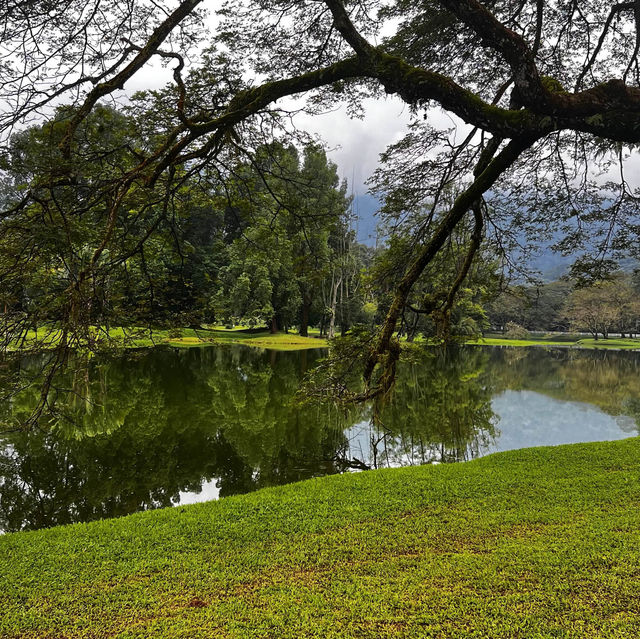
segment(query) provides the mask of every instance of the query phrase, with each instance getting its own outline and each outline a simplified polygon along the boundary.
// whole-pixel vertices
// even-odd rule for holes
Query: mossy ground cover
[[[512,451],[463,464],[405,468],[328,477],[207,503],[133,515],[125,518],[0,537],[0,637],[276,637],[456,637],[465,638],[638,637],[640,618],[640,438],[625,441]]]

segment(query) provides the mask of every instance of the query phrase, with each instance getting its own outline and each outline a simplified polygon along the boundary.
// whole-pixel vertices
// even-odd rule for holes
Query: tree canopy
[[[626,177],[625,165],[640,139],[640,0],[611,4],[595,0],[431,0],[418,3],[401,0],[304,0],[300,2],[228,0],[220,6],[202,0],[113,2],[68,0],[8,1],[0,9],[3,37],[0,53],[0,123],[7,142],[37,118],[53,118],[53,108],[62,101],[73,106],[56,116],[50,134],[56,138],[56,155],[15,188],[4,183],[0,273],[3,283],[27,272],[34,256],[46,261],[52,235],[29,232],[43,219],[61,236],[57,246],[65,246],[65,234],[80,227],[89,231],[84,251],[59,284],[60,319],[71,333],[87,321],[85,311],[99,293],[109,254],[137,253],[156,236],[153,219],[167,216],[186,181],[213,171],[223,184],[231,178],[239,154],[251,159],[264,144],[297,138],[288,123],[291,108],[314,113],[343,102],[357,116],[365,98],[395,94],[407,104],[415,118],[405,138],[387,151],[372,187],[384,195],[387,215],[398,218],[421,209],[420,220],[410,227],[406,268],[395,277],[392,299],[380,331],[369,343],[363,369],[367,396],[387,392],[398,349],[393,336],[417,281],[463,223],[473,228],[466,256],[450,276],[449,289],[456,293],[484,239],[492,235],[498,244],[547,236],[566,252],[588,245],[596,261],[581,267],[596,273],[608,253],[627,249],[636,235],[637,190]],[[172,68],[173,83],[139,95],[129,106],[141,129],[134,139],[100,134],[100,149],[86,143],[96,114],[108,100],[123,100],[125,88],[154,57]],[[457,132],[438,128],[431,115],[434,106],[445,110],[462,125]],[[286,110],[280,99],[304,95],[305,101]],[[118,232],[127,213],[140,223]]]

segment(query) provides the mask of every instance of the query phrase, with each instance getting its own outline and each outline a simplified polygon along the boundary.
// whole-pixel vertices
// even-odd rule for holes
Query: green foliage
[[[295,148],[274,143],[260,148],[253,163],[242,164],[234,171],[238,177],[232,185],[234,195],[230,203],[237,216],[246,221],[243,231],[227,245],[226,263],[220,270],[218,289],[212,300],[212,308],[217,318],[250,325],[267,324],[275,329],[288,328],[299,322],[302,334],[307,333],[310,322],[320,320],[323,314],[321,293],[331,275],[331,265],[338,261],[334,239],[345,232],[345,218],[349,204],[345,184],[340,184],[336,166],[327,160],[324,150],[314,145],[305,146],[301,158]]]
[[[640,320],[640,305],[637,300],[637,296],[628,279],[622,276],[618,276],[614,279],[596,282],[584,287],[578,287],[573,291],[566,301],[564,309],[566,316],[575,330],[589,331],[597,339],[600,334],[606,339],[609,333],[616,329],[623,333],[630,333],[638,331]]]
[[[4,305],[3,330],[13,338],[33,325],[46,321],[66,325],[68,343],[77,347],[95,346],[89,325],[127,325],[142,321],[193,324],[195,301],[205,285],[207,269],[214,261],[193,256],[200,248],[200,256],[215,243],[211,229],[219,224],[213,191],[206,192],[179,167],[168,177],[150,185],[142,181],[131,182],[113,191],[114,182],[139,162],[138,151],[145,143],[144,123],[110,107],[98,106],[75,133],[72,166],[62,156],[61,146],[73,109],[61,106],[53,120],[18,133],[11,140],[8,169],[10,198],[17,203],[26,188],[41,195],[1,223],[0,262],[10,274],[0,289],[0,302]],[[210,221],[206,240],[198,242],[191,222],[208,214]],[[27,268],[17,271],[10,267],[28,254]],[[194,286],[201,288],[199,293],[193,293]],[[185,272],[191,281],[185,285]]]
[[[345,416],[327,407],[293,411],[290,405],[304,369],[314,361],[314,355],[304,352],[284,357],[256,350],[218,347],[189,352],[164,349],[130,352],[121,357],[74,361],[70,368],[57,376],[54,385],[60,395],[55,416],[44,430],[10,432],[0,436],[0,504],[0,531],[43,527],[124,515],[138,510],[172,506],[181,491],[198,491],[203,481],[215,478],[222,496],[311,477],[320,461],[326,473],[339,471],[338,454],[345,446]],[[38,401],[38,387],[28,386],[10,402],[2,404],[0,418],[2,432],[31,412]],[[43,357],[29,356],[10,363],[26,377],[35,374]]]
[[[503,291],[488,305],[487,310],[490,322],[494,328],[504,331],[508,323],[512,322],[534,331],[565,331],[568,325],[565,309],[568,296],[575,285],[569,281],[562,280],[538,285],[520,285],[508,287]]]
[[[468,224],[461,224],[455,231],[449,244],[427,267],[412,288],[399,331],[412,341],[419,333],[428,338],[436,337],[445,339],[477,335],[489,325],[485,307],[496,294],[499,283],[499,262],[490,244],[483,247],[473,258],[469,271],[451,299],[451,286],[463,268],[470,246],[472,230]],[[377,255],[371,270],[371,277],[376,295],[385,311],[389,304],[394,282],[419,251],[415,237],[403,228],[392,233],[386,248]],[[411,224],[419,228],[434,223],[430,218],[431,213],[420,211],[411,215]]]
[[[426,351],[419,349],[404,358],[408,361],[399,367],[397,382],[393,393],[385,400],[379,401],[375,415],[384,436],[384,444],[380,456],[401,465],[404,459],[412,459],[416,463],[442,463],[464,461],[475,457],[490,444],[496,433],[494,424],[496,417],[491,406],[491,400],[497,391],[493,381],[494,371],[490,365],[487,350],[461,351],[455,348],[433,348]]]
[[[48,322],[61,330],[59,344],[65,341],[72,347],[94,349],[108,346],[111,325],[196,326],[211,321],[285,329],[300,323],[306,335],[310,323],[320,323],[324,310],[321,294],[336,252],[329,239],[344,232],[347,208],[346,185],[339,182],[336,166],[327,160],[324,150],[316,145],[305,145],[301,157],[295,148],[275,142],[229,157],[231,166],[226,175],[217,167],[202,167],[196,172],[178,166],[169,177],[150,184],[133,182],[117,193],[110,192],[115,178],[137,164],[140,152],[163,127],[159,96],[139,93],[125,113],[106,107],[97,107],[76,132],[74,166],[68,168],[74,184],[60,172],[63,164],[60,145],[75,110],[62,106],[53,121],[26,130],[12,137],[4,197],[17,203],[23,190],[43,188],[42,196],[1,224],[0,263],[8,274],[0,288],[4,344],[13,345],[30,334],[30,329]],[[38,244],[24,270],[12,267]],[[53,191],[47,187],[52,180],[61,183]],[[105,198],[115,202],[110,212]],[[91,326],[104,326],[104,331],[93,330]],[[32,349],[39,344],[30,338]]]
[[[487,323],[483,307],[494,292],[496,255],[506,255],[505,246],[552,240],[560,252],[580,254],[574,273],[601,280],[604,253],[634,250],[638,195],[624,177],[625,147],[640,140],[636,94],[625,85],[638,65],[637,18],[627,4],[577,0],[568,12],[563,1],[523,2],[514,10],[512,2],[398,1],[258,3],[230,0],[215,5],[216,19],[205,28],[199,0],[189,0],[168,8],[152,0],[112,3],[96,0],[91,11],[78,1],[39,0],[0,8],[8,54],[3,59],[0,131],[7,136],[71,99],[47,124],[19,132],[2,162],[3,180],[0,270],[7,285],[0,293],[6,322],[4,343],[46,320],[62,328],[62,342],[95,350],[90,326],[128,325],[145,317],[167,324],[195,325],[206,320],[269,322],[273,328],[318,323],[332,336],[369,317],[361,313],[363,303],[378,303],[379,317],[390,309],[378,351],[388,350],[390,336],[397,328],[411,339],[420,332],[442,339],[481,331]],[[366,99],[385,93],[398,96],[412,117],[409,133],[383,155],[390,168],[375,185],[386,198],[384,215],[409,218],[397,236],[408,243],[390,261],[394,271],[383,275],[378,292],[362,290],[362,262],[351,238],[341,244],[325,237],[327,228],[302,230],[296,222],[308,203],[324,216],[335,187],[314,200],[290,186],[303,174],[288,141],[306,139],[291,132],[289,112],[276,102],[308,93],[307,114],[344,101],[350,114],[362,115]],[[126,119],[98,102],[101,97],[118,104],[122,92],[155,55],[171,67],[173,82],[166,87],[133,96]],[[476,259],[467,286],[465,253],[478,242],[463,221],[473,210],[497,235],[488,251],[489,273],[479,273],[485,260]],[[219,215],[216,232],[205,239],[189,233],[191,211],[209,207]],[[259,270],[246,251],[226,251],[242,237],[250,248],[264,241],[265,270]],[[449,129],[429,116],[434,102],[456,119]],[[330,173],[319,157],[304,159],[308,177]],[[473,129],[473,135],[461,135],[456,118]],[[342,224],[332,240],[349,235],[349,224]]]
[[[513,322],[507,322],[505,329],[505,336],[507,339],[526,340],[529,336],[529,332],[522,326]]]

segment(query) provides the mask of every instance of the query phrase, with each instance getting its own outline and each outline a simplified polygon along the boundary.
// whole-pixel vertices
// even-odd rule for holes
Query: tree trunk
[[[300,330],[300,336],[308,336],[308,329],[310,312],[311,304],[311,300],[303,296],[302,312]]]
[[[335,337],[335,321],[336,317],[337,297],[338,288],[339,288],[343,278],[339,278],[333,285],[330,320],[328,334],[328,338],[331,339]]]
[[[346,284],[343,279],[340,286],[340,316],[341,336],[344,337],[348,329],[348,321],[345,315],[345,304],[344,289]]]
[[[407,342],[413,342],[416,336],[419,319],[419,314],[415,313],[411,328],[407,330]]]
[[[273,335],[274,334],[278,332],[278,324],[276,315],[273,315],[271,321],[270,331]]]

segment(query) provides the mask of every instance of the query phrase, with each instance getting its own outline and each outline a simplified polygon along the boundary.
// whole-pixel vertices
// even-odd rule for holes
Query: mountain
[[[357,239],[360,242],[369,246],[375,246],[377,239],[376,225],[378,221],[375,215],[381,205],[379,201],[374,197],[368,194],[354,195],[353,206],[353,211],[357,217],[356,227]]]

